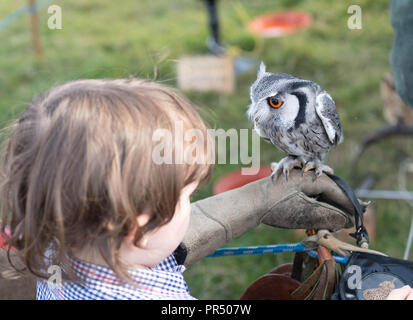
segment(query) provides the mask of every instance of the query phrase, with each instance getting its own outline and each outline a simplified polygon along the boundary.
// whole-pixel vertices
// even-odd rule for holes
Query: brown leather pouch
[[[305,253],[296,253],[295,259],[293,264],[286,264],[275,268],[252,283],[241,296],[240,300],[329,300],[333,293],[337,280],[336,263],[327,249],[319,246],[318,251],[319,257],[318,261]]]

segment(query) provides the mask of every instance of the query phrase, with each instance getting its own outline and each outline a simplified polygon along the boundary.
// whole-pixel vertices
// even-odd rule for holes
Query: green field
[[[385,124],[379,87],[383,74],[390,71],[388,57],[393,39],[388,10],[388,0],[351,1],[362,8],[362,30],[350,30],[347,26],[349,2],[324,0],[234,1],[226,0],[219,3],[219,14],[222,25],[222,37],[229,46],[236,47],[243,56],[265,61],[268,71],[289,73],[318,82],[332,95],[336,102],[345,137],[344,142],[329,154],[327,161],[343,179],[361,181],[369,172],[377,176],[376,188],[396,189],[398,164],[406,154],[412,156],[412,142],[405,139],[392,139],[376,145],[363,156],[358,177],[349,177],[349,166],[356,147],[364,135]],[[47,26],[47,8],[42,9],[39,15],[44,56],[39,62],[33,56],[28,15],[22,17],[0,33],[0,126],[4,125],[23,110],[33,95],[65,81],[82,78],[125,77],[132,75],[155,80],[176,86],[176,60],[183,55],[200,55],[208,52],[205,43],[208,36],[206,11],[202,2],[194,0],[125,0],[121,2],[106,0],[57,0],[63,12],[63,30],[49,30]],[[237,299],[250,282],[277,265],[291,261],[291,254],[205,259],[184,272],[192,294],[199,299]],[[226,96],[213,93],[186,93],[192,101],[200,107],[202,115],[211,126],[218,128],[252,128],[245,115],[249,100],[249,87],[256,75],[255,70],[237,77],[236,92]],[[377,237],[372,247],[396,257],[402,257],[408,233],[408,228],[413,210],[404,201],[375,201],[377,208]],[[246,20],[267,12],[295,8],[311,13],[314,21],[311,27],[288,37],[260,40],[251,35],[246,28]],[[234,241],[229,246],[283,243],[300,241],[293,231],[260,226]],[[240,165],[216,165],[212,178],[209,184],[195,194],[194,200],[212,195],[212,185],[220,177]],[[261,164],[267,164],[284,156],[271,145],[261,142]],[[0,2],[0,17],[4,17],[26,2],[22,0]]]

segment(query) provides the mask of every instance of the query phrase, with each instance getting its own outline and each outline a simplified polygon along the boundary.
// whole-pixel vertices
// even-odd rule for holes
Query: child
[[[137,79],[75,80],[52,89],[34,100],[11,127],[10,137],[5,141],[1,166],[0,201],[2,208],[2,236],[8,238],[8,244],[18,250],[10,251],[12,257],[19,256],[27,269],[39,278],[37,285],[37,299],[192,299],[182,275],[185,267],[212,253],[216,249],[261,223],[277,227],[299,229],[308,228],[337,230],[351,226],[352,205],[348,198],[331,179],[323,175],[313,182],[313,174],[294,170],[288,179],[274,184],[270,179],[262,179],[238,189],[193,203],[191,213],[190,196],[200,183],[208,179],[212,169],[210,152],[213,151],[206,126],[189,102],[172,89],[152,82]],[[176,132],[181,128],[186,132],[196,133],[195,140]],[[186,252],[177,249],[185,235]],[[191,228],[187,229],[191,214]],[[10,231],[10,235],[6,235],[6,226]]]
[[[157,129],[167,130],[174,136],[177,121],[183,124],[184,130],[197,129],[204,137],[199,144],[208,142],[206,125],[188,101],[171,88],[148,81],[130,79],[78,80],[53,88],[33,101],[13,126],[11,134],[5,145],[1,187],[2,221],[8,221],[11,234],[9,244],[16,248],[28,270],[40,278],[37,285],[37,299],[192,299],[182,275],[185,267],[177,263],[173,253],[180,243],[188,227],[190,211],[190,197],[200,183],[209,177],[212,167],[207,162],[208,156],[200,157],[205,162],[179,163],[184,148],[178,147],[176,139],[163,139],[163,152],[171,151],[172,163],[161,163],[153,160],[155,148],[159,151],[159,141],[153,138]],[[203,145],[195,150],[210,150]],[[62,286],[56,277],[62,274]],[[54,282],[46,281],[53,276]]]

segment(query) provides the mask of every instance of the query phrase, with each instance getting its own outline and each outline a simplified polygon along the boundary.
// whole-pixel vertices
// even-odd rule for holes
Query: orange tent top
[[[249,30],[254,33],[262,36],[263,37],[278,37],[287,34],[291,34],[295,32],[300,29],[307,27],[312,24],[312,17],[308,13],[294,10],[289,11],[277,12],[264,15],[258,17],[252,20],[249,24]]]

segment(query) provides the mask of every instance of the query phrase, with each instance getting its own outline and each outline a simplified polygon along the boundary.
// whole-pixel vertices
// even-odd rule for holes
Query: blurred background
[[[375,175],[374,189],[399,190],[398,175],[400,163],[413,156],[413,140],[399,137],[380,141],[365,151],[357,165],[357,173],[351,173],[351,163],[362,137],[389,123],[383,112],[384,103],[379,90],[384,74],[391,72],[388,59],[393,40],[393,32],[390,22],[388,0],[352,0],[351,4],[359,5],[362,10],[362,29],[350,30],[346,24],[351,14],[347,13],[350,2],[323,0],[226,0],[217,2],[221,41],[230,57],[242,57],[247,67],[237,73],[234,90],[230,93],[183,91],[199,108],[202,116],[213,128],[252,128],[246,116],[249,99],[249,88],[256,77],[256,66],[263,59],[269,72],[284,72],[317,82],[329,92],[335,100],[340,117],[345,138],[343,143],[329,153],[326,163],[355,188],[369,175]],[[60,1],[51,1],[62,8],[62,30],[49,30],[47,23],[50,16],[46,6],[38,10],[39,47],[36,53],[33,49],[33,27],[29,14],[23,14],[0,28],[0,126],[4,127],[12,119],[17,117],[34,95],[65,81],[84,78],[123,77],[133,76],[152,79],[177,87],[177,62],[181,57],[209,54],[211,47],[208,11],[205,2],[200,0],[141,0],[137,1],[83,0]],[[292,254],[205,258],[184,273],[192,295],[200,299],[237,299],[251,282],[277,265],[292,261]],[[392,256],[401,258],[405,250],[412,210],[405,200],[375,200],[374,205],[376,216],[376,235],[370,248],[382,251]],[[251,32],[248,26],[252,19],[268,13],[293,9],[308,13],[312,18],[312,24],[294,33],[279,37],[263,38]],[[227,245],[236,246],[298,242],[303,237],[295,231],[260,226]],[[216,165],[211,181],[194,195],[193,201],[213,195],[213,185],[218,179],[242,165]],[[266,165],[284,156],[271,145],[261,141],[261,164]],[[0,4],[0,20],[27,4],[24,0],[2,0]]]

